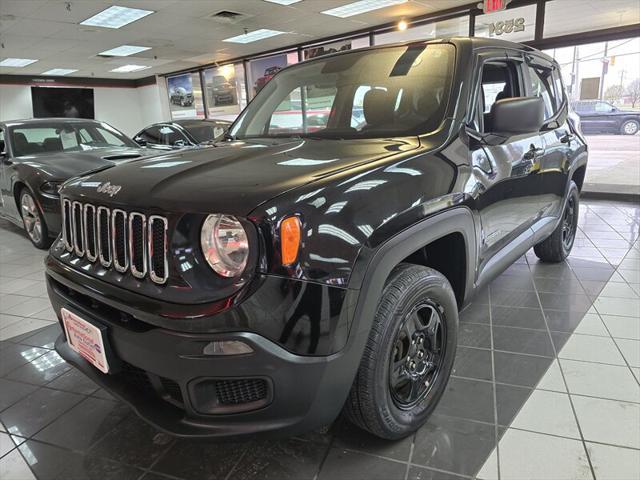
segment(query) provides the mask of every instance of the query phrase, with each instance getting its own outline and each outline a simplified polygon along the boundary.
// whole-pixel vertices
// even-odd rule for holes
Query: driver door
[[[481,268],[501,251],[507,252],[529,247],[532,235],[531,227],[540,216],[541,205],[539,198],[542,186],[539,173],[540,165],[544,152],[542,139],[539,132],[513,135],[493,131],[492,125],[492,106],[497,100],[526,96],[523,74],[523,61],[505,53],[480,55],[481,64],[477,76],[476,127],[479,131],[475,139],[470,140],[471,163],[474,173],[480,184],[477,202],[481,221],[480,252]]]

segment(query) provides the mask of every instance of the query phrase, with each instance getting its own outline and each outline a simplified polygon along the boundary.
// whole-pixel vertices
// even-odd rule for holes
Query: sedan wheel
[[[622,130],[623,134],[628,135],[634,135],[639,131],[640,125],[635,121],[632,120],[625,122],[622,127]]]
[[[42,249],[47,248],[50,244],[50,240],[48,237],[48,230],[41,213],[30,191],[25,188],[22,192],[20,198],[20,211],[23,221],[25,229],[30,239],[35,246]]]

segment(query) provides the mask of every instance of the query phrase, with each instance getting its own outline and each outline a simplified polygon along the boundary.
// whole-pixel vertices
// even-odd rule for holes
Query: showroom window
[[[234,120],[245,106],[247,102],[245,86],[245,77],[244,68],[242,63],[225,65],[220,67],[207,69],[203,71],[204,86],[204,91],[207,109],[207,117],[210,118],[228,120]]]
[[[438,37],[459,36],[468,36],[469,32],[469,17],[465,15],[460,17],[416,26],[403,31],[392,31],[384,33],[376,34],[374,38],[374,44],[378,45],[416,40],[429,39]]]
[[[370,46],[369,36],[363,37],[352,39],[347,39],[335,42],[312,46],[304,49],[302,53],[304,61],[305,60],[328,54]]]
[[[287,66],[298,62],[298,51],[284,53],[267,57],[260,58],[249,61],[248,81],[249,89],[248,94],[249,98],[253,98],[271,79],[274,75]]]
[[[544,31],[545,38],[591,31],[640,23],[640,10],[638,6],[638,0],[555,0],[545,3]]]
[[[488,14],[482,14],[475,17],[475,36],[496,38],[516,42],[524,42],[534,40],[535,36],[535,31],[537,11],[537,6],[534,4],[517,8],[513,8]]]

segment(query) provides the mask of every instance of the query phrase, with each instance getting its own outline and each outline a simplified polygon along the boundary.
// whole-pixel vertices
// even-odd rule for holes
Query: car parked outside
[[[449,38],[359,49],[316,58],[282,69],[252,100],[216,148],[184,150],[157,158],[137,160],[66,183],[61,193],[67,223],[46,261],[48,293],[66,333],[55,342],[58,354],[158,428],[187,438],[255,438],[256,434],[296,435],[331,423],[342,412],[360,428],[386,439],[405,438],[425,423],[444,394],[453,369],[458,337],[459,310],[531,247],[542,262],[564,262],[574,245],[587,160],[587,143],[570,119],[558,62],[531,47],[495,39]],[[77,231],[92,230],[104,223],[113,226],[78,247]],[[301,108],[299,98],[311,100],[307,92],[315,92],[313,109]],[[88,216],[73,215],[78,209],[88,209]]]
[[[141,146],[146,146],[151,148],[169,150],[190,147],[198,147],[209,146],[222,139],[230,126],[231,122],[223,120],[205,119],[190,119],[186,120],[176,120],[169,122],[164,122],[153,124],[147,127],[134,136],[134,141]]]
[[[640,111],[627,110],[617,107],[606,101],[594,100],[587,101],[578,101],[573,103],[573,109],[579,115],[582,131],[586,134],[611,134],[634,135],[640,131]]]
[[[159,153],[142,148],[124,134],[106,123],[92,120],[63,118],[48,118],[0,122],[0,216],[24,227],[31,241],[37,248],[47,248],[60,230],[61,220],[60,201],[58,191],[63,182],[74,176],[105,169],[127,160]]]

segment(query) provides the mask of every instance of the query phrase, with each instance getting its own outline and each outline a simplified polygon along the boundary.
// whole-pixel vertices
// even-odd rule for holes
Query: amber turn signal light
[[[280,226],[281,254],[283,265],[290,265],[294,263],[298,257],[298,253],[301,237],[301,225],[298,217],[292,216],[283,220]]]

